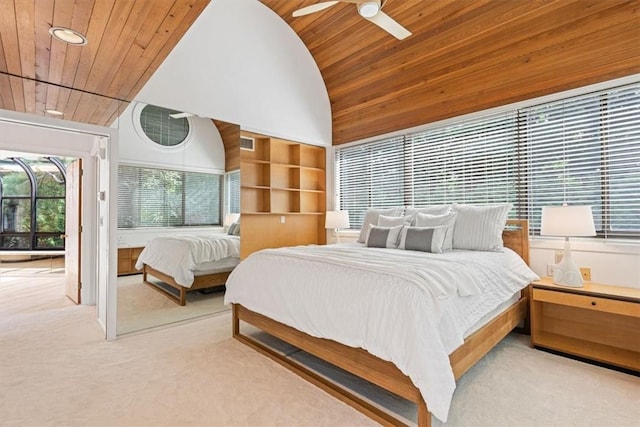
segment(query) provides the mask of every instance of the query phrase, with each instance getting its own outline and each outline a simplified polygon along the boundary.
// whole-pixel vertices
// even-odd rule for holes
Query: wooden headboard
[[[503,243],[505,247],[509,248],[519,254],[529,266],[529,237],[528,220],[518,219],[510,219],[506,221],[506,226],[503,232]]]

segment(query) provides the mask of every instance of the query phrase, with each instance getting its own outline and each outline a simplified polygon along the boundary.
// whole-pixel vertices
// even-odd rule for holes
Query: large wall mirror
[[[225,279],[239,260],[239,229],[240,193],[239,150],[240,127],[234,124],[134,101],[120,116],[119,135],[118,194],[118,233],[117,334],[123,335],[230,310],[223,303]]]

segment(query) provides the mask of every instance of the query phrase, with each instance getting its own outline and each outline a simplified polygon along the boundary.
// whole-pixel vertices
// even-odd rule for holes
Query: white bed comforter
[[[367,248],[359,244],[296,247],[264,250],[250,255],[231,274],[226,285],[225,303],[236,303],[316,337],[328,338],[352,347],[361,347],[380,358],[392,362],[415,382],[434,416],[446,422],[456,382],[447,356],[463,343],[467,331],[484,316],[537,277],[514,251],[507,249],[503,252],[452,251],[442,255],[393,249]]]
[[[198,264],[219,260],[230,257],[239,257],[240,243],[240,237],[220,233],[200,236],[178,236],[154,238],[147,244],[141,253],[135,265],[136,269],[140,269],[146,264],[160,271],[173,277],[178,284],[189,288],[193,283],[194,272]]]

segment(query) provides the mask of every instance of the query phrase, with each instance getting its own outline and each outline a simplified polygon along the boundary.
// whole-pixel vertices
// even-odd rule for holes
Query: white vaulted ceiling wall
[[[305,45],[291,28],[276,14],[257,0],[215,0],[210,3],[138,94],[136,100],[238,124],[246,130],[323,146],[331,146],[331,108],[327,91],[318,67]]]

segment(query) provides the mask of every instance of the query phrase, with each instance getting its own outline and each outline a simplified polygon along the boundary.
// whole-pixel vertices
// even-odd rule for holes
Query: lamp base
[[[556,270],[554,271],[553,280],[554,284],[562,286],[573,287],[583,287],[582,278],[579,269],[577,272],[572,270],[564,271],[560,271],[556,266]]]
[[[565,240],[565,253],[562,260],[555,268],[553,276],[553,282],[558,285],[572,287],[583,287],[583,280],[579,269],[572,259],[568,238]]]

